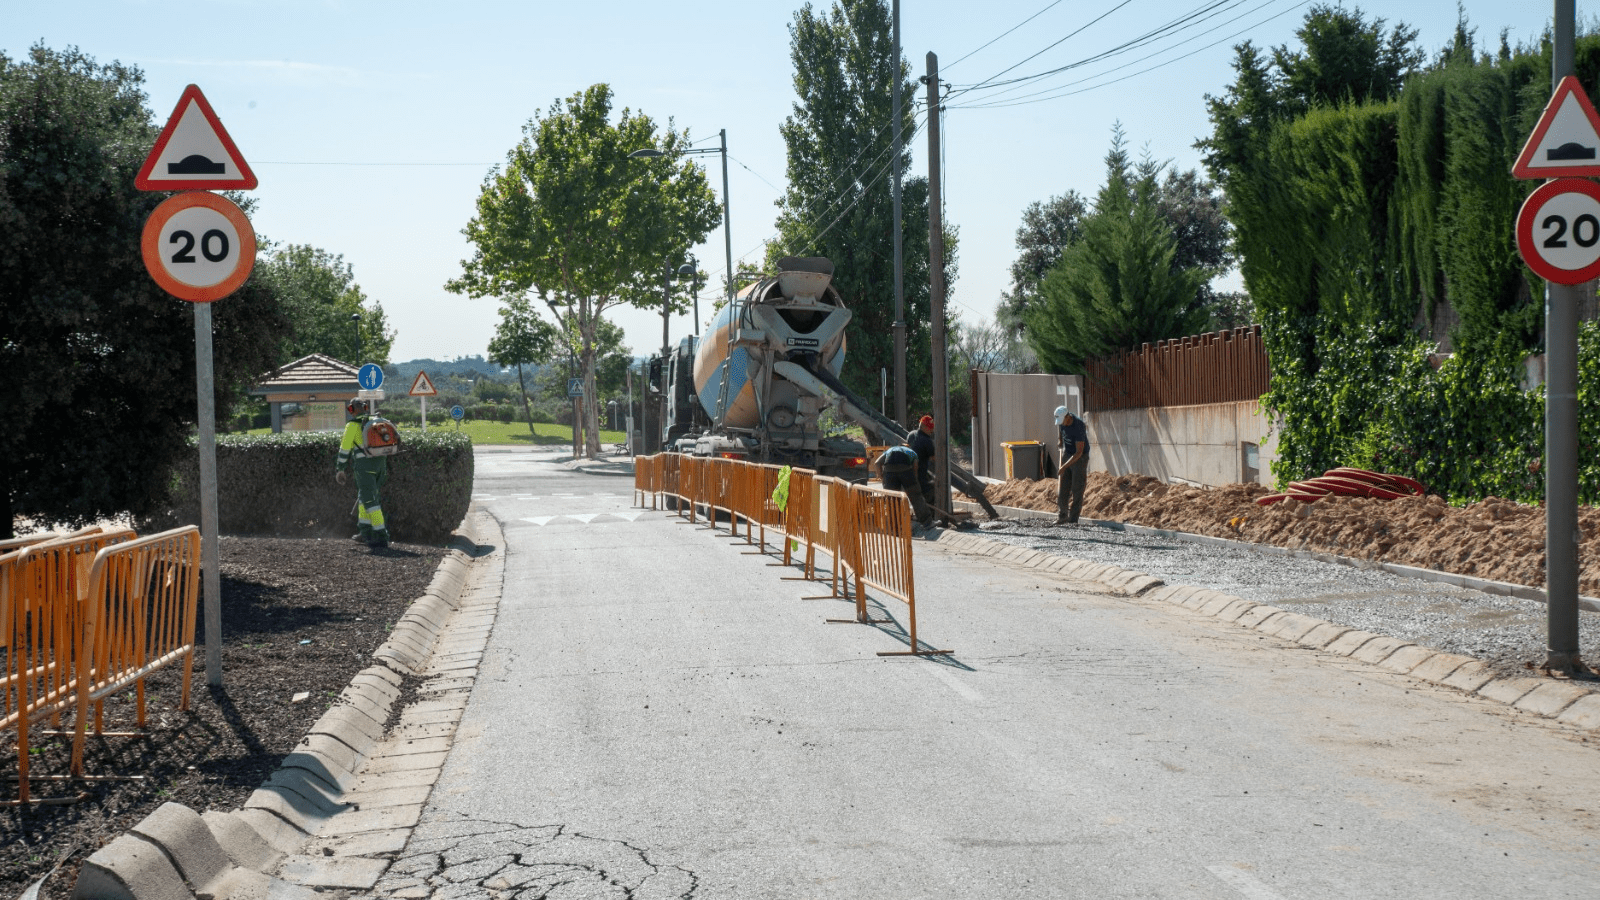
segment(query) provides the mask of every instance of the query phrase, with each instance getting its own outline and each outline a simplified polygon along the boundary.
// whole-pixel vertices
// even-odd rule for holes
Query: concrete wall
[[[1271,463],[1276,457],[1275,434],[1269,435],[1270,422],[1257,401],[1088,412],[1086,418],[1091,445],[1090,470],[1114,474],[1144,474],[1166,481],[1188,482],[1214,486],[1251,481],[1271,486]]]
[[[1055,407],[1066,405],[1077,415],[1083,414],[1083,376],[979,373],[977,377],[977,414],[974,432],[974,474],[1000,479],[1006,478],[1005,442],[1034,440],[1044,444],[1053,461],[1058,461],[1055,451],[1058,435],[1053,416]]]

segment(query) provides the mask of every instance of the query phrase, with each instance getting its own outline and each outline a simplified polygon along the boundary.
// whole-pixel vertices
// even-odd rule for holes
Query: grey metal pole
[[[220,573],[218,493],[215,429],[215,400],[211,304],[204,302],[193,303],[194,313],[198,438],[197,442],[200,482],[202,597],[205,620],[204,638],[206,646],[205,662],[208,685],[219,688],[223,685],[221,645]]]
[[[895,316],[893,324],[894,350],[895,420],[908,427],[906,388],[906,325],[904,315],[904,305],[901,188],[902,129],[901,108],[903,84],[901,79],[900,6],[899,0],[893,0],[892,8],[893,26],[893,47],[891,89],[891,108],[893,143],[892,182],[892,198],[893,270]]]
[[[929,182],[930,306],[932,357],[931,373],[933,407],[936,412],[934,441],[937,449],[935,472],[935,503],[945,511],[951,508],[949,486],[949,434],[944,310],[946,285],[944,285],[940,169],[939,87],[936,54],[930,51],[926,57],[929,116],[928,121],[929,145]]]
[[[662,356],[664,365],[670,347],[668,330],[670,310],[670,283],[672,271],[670,261],[664,261],[663,295],[663,335]]]
[[[1546,347],[1545,494],[1546,516],[1547,668],[1569,672],[1583,669],[1579,651],[1577,471],[1577,307],[1586,286],[1559,285],[1546,282],[1545,337]],[[1565,76],[1574,74],[1575,0],[1554,0],[1552,90]]]
[[[723,182],[723,210],[725,243],[726,285],[726,299],[731,303],[734,293],[734,275],[731,251],[731,229],[729,188],[728,175],[726,129],[719,131],[721,139],[721,155]],[[697,330],[698,328],[698,312],[697,315]]]

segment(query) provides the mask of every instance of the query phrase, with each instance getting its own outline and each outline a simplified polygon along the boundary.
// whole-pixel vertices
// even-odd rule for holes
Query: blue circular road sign
[[[368,363],[361,367],[358,374],[358,382],[364,390],[375,390],[382,386],[384,375],[382,368],[374,363]]]
[[[453,419],[459,421],[463,419],[465,414],[464,407],[457,405],[450,408],[450,414]]]

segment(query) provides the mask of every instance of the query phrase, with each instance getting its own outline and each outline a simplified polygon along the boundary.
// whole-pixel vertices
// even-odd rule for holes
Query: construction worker
[[[917,481],[925,503],[930,507],[936,507],[935,494],[935,477],[934,473],[936,449],[934,442],[935,423],[932,415],[923,415],[919,421],[918,427],[907,435],[907,443],[918,457],[917,474]]]
[[[880,477],[884,489],[900,491],[907,496],[913,512],[916,531],[924,530],[933,523],[933,511],[924,501],[917,477],[918,459],[914,450],[907,445],[890,446],[869,463],[869,471]]]
[[[342,486],[346,481],[346,472],[353,470],[358,494],[358,532],[352,538],[375,548],[388,547],[389,535],[380,502],[380,492],[388,477],[387,457],[370,455],[366,452],[363,432],[370,410],[366,401],[353,398],[345,406],[350,419],[345,426],[336,463],[336,479]]]
[[[1058,510],[1057,525],[1072,525],[1078,523],[1083,501],[1087,477],[1089,444],[1085,424],[1065,406],[1056,407],[1054,414],[1058,427],[1058,445],[1061,461],[1058,471]]]

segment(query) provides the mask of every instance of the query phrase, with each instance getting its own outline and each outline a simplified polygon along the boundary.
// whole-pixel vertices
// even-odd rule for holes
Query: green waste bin
[[[1004,443],[1007,479],[1025,478],[1035,480],[1043,479],[1045,454],[1043,442],[1035,441],[1012,441]]]

